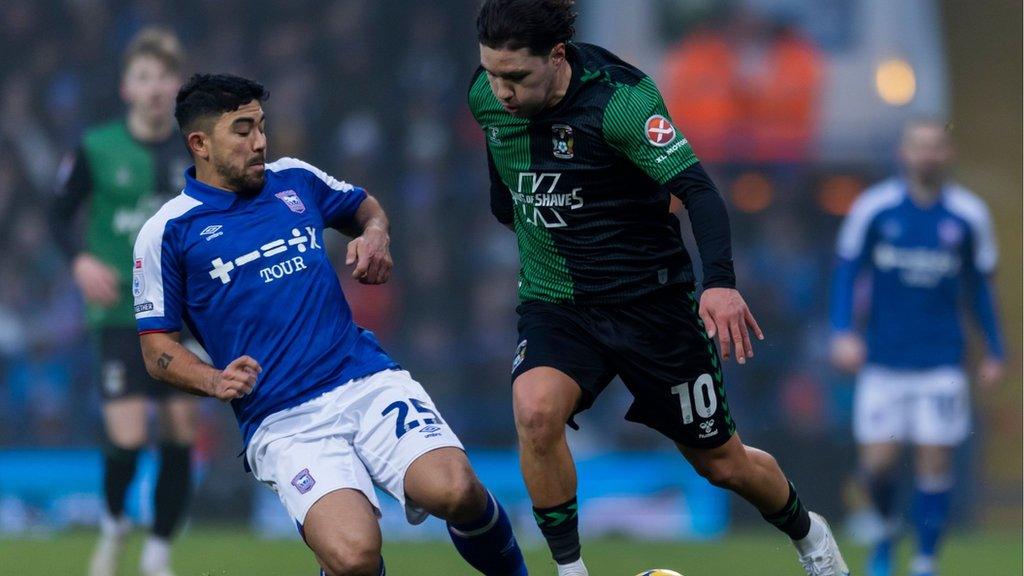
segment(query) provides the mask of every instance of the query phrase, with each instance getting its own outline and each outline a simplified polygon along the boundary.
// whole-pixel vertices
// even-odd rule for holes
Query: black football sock
[[[535,519],[551,551],[554,560],[559,564],[568,564],[580,559],[581,555],[581,548],[578,528],[577,499],[575,495],[571,500],[557,506],[549,508],[533,508]]]
[[[896,491],[896,481],[891,472],[884,472],[883,473],[867,474],[865,483],[873,505],[880,516],[887,520],[891,518],[895,501]]]
[[[108,512],[115,519],[120,517],[124,512],[126,492],[136,472],[139,449],[127,449],[118,447],[108,443],[104,450],[104,490]]]
[[[790,482],[789,487],[789,497],[785,506],[776,513],[763,515],[764,519],[786,534],[793,540],[800,540],[806,537],[810,530],[811,520],[808,512],[798,496],[794,486]]]
[[[183,518],[191,490],[191,446],[171,443],[165,443],[160,446],[160,469],[155,489],[154,522],[151,532],[157,537],[169,539]]]

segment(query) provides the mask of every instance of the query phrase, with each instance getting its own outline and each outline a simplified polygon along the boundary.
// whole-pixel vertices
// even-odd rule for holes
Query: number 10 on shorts
[[[694,420],[694,408],[700,418],[711,418],[717,410],[717,398],[714,392],[714,383],[711,374],[702,374],[692,385],[685,383],[672,387],[671,392],[679,396],[682,415],[684,424],[691,424]]]

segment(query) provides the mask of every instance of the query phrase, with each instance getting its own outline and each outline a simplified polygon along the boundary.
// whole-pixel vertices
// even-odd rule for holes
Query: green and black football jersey
[[[479,68],[469,90],[469,108],[485,134],[492,184],[492,210],[500,221],[512,225],[517,236],[521,260],[519,291],[520,299],[593,304],[622,302],[653,291],[665,285],[694,281],[691,262],[682,242],[678,220],[669,210],[670,194],[663,184],[698,162],[687,140],[674,127],[657,87],[647,75],[598,46],[571,42],[566,49],[573,77],[561,102],[531,118],[518,118],[507,113],[491,91],[485,70]]]
[[[161,142],[145,143],[132,138],[124,119],[92,128],[84,134],[77,152],[63,167],[58,189],[58,196],[52,212],[54,236],[62,250],[70,257],[82,252],[88,252],[116,270],[120,277],[120,298],[114,306],[108,308],[92,305],[88,306],[87,317],[91,327],[135,327],[132,288],[132,258],[135,239],[143,224],[171,197],[182,190],[184,183],[184,170],[191,165],[191,160],[177,132]],[[80,214],[84,217],[84,233],[74,233],[72,225]]]

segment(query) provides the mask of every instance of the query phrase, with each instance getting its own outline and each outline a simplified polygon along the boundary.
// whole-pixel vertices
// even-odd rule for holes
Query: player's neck
[[[558,75],[554,83],[554,89],[551,96],[546,104],[545,109],[549,109],[558,105],[566,95],[572,78],[572,69],[570,64],[567,59],[564,64],[560,69]]]
[[[127,124],[129,132],[134,139],[143,142],[159,142],[165,140],[169,137],[174,128],[173,119],[169,117],[160,119],[155,122],[144,118],[141,114],[130,111],[127,116]]]
[[[929,207],[938,201],[942,188],[942,184],[925,181],[911,177],[908,180],[908,192],[913,202],[920,207]]]
[[[238,192],[230,187],[230,186],[214,167],[207,162],[203,163],[196,162],[196,180],[208,186],[213,187],[228,193],[234,194]]]

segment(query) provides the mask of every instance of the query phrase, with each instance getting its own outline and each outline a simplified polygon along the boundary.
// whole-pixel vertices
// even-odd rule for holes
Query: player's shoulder
[[[990,220],[988,207],[984,200],[968,189],[957,183],[950,183],[945,188],[943,194],[943,204],[950,212],[972,224],[987,226]]]
[[[203,205],[202,201],[183,192],[164,203],[156,213],[148,219],[141,229],[137,237],[136,244],[152,242],[162,243],[166,232],[170,228],[184,224],[188,221],[190,217],[198,213]]]
[[[290,181],[297,183],[314,184],[320,183],[336,190],[347,192],[356,188],[351,184],[336,179],[321,169],[305,161],[291,157],[283,157],[265,165],[265,170],[269,177]]]
[[[905,189],[898,178],[894,177],[877,183],[867,188],[854,202],[849,212],[848,218],[870,220],[885,211],[897,207],[905,198]]]
[[[289,157],[282,157],[274,161],[265,164],[265,171],[281,174],[291,170],[298,170],[309,174],[313,174],[317,172],[323,172],[319,168],[307,162],[297,158]]]
[[[482,115],[488,112],[497,112],[501,110],[500,104],[491,90],[484,67],[479,65],[473,74],[468,87],[467,94],[467,100],[469,108],[475,119],[480,123]]]
[[[627,62],[612,52],[598,45],[579,42],[574,42],[570,44],[583,68],[581,78],[586,82],[594,81],[598,85],[613,89],[629,89],[635,87],[645,80],[649,80],[649,76],[635,66]]]
[[[610,51],[597,45],[582,43],[572,43],[576,58],[583,68],[580,77],[585,88],[605,95],[608,100],[604,112],[607,126],[609,118],[619,120],[624,118],[633,119],[639,115],[646,121],[652,110],[663,107],[662,97],[653,79],[635,66],[623,60]],[[632,122],[610,122],[611,128],[624,127]]]

